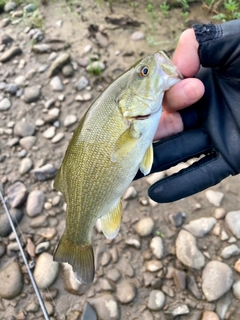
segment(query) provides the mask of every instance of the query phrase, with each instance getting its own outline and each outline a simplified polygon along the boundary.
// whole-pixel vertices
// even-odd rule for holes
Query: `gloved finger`
[[[218,183],[223,179],[230,175],[230,174],[235,175],[234,171],[227,163],[220,154],[212,153],[187,168],[182,170],[175,174],[171,176],[158,181],[150,187],[148,193],[151,199],[157,202],[161,203],[165,203],[175,201],[188,196],[192,195]]]

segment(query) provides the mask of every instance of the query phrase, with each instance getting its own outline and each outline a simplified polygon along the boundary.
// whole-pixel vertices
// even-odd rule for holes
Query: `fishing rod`
[[[45,320],[49,320],[49,317],[43,300],[40,293],[37,285],[34,278],[27,260],[23,249],[19,238],[11,216],[5,201],[2,194],[1,189],[0,192],[0,198],[3,205],[3,207],[7,215],[10,225],[15,236],[22,256],[28,272],[30,279],[34,289],[36,295],[43,313]]]

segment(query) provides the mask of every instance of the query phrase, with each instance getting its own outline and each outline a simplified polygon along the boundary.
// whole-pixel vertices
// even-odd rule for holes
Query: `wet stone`
[[[12,229],[7,216],[4,211],[4,213],[0,214],[0,237],[6,237],[10,235],[12,231]],[[24,214],[22,210],[15,208],[11,208],[10,211],[15,228],[20,222],[23,217]]]
[[[116,296],[120,303],[125,304],[127,304],[133,301],[135,297],[137,292],[136,288],[134,284],[128,281],[124,281],[118,285],[117,288]]]
[[[225,218],[225,221],[228,227],[233,234],[237,239],[240,239],[240,211],[230,211],[232,212],[228,212]]]
[[[28,136],[32,136],[34,134],[35,130],[35,125],[33,123],[29,122],[21,121],[17,121],[14,127],[14,134],[17,136],[24,137]]]
[[[56,278],[58,274],[59,269],[59,265],[58,263],[53,261],[53,257],[49,253],[45,252],[38,257],[34,271],[34,276],[37,284],[40,289],[44,289],[49,287],[52,285]]]
[[[0,284],[1,282],[0,291],[0,297],[4,298],[5,299],[13,299],[19,295],[21,293],[23,285],[23,278],[20,266],[17,262],[12,262],[9,264],[4,268],[0,270]]]
[[[8,110],[11,106],[11,101],[7,98],[3,98],[0,102],[0,111],[4,111]]]
[[[192,268],[199,269],[200,269],[204,266],[205,262],[205,260],[204,255],[200,252],[198,248],[197,249],[196,239],[192,234],[187,231],[183,230],[181,230],[178,235],[177,239],[176,240],[176,253],[177,257],[183,264]]]
[[[135,229],[138,234],[143,237],[149,236],[153,231],[154,227],[154,220],[150,217],[145,217],[138,221],[139,222],[135,225]]]
[[[202,274],[202,278],[203,282],[202,285],[202,289],[207,300],[209,301],[213,301],[218,299],[226,293],[231,287],[233,283],[233,274],[231,268],[226,264],[222,262],[218,261],[210,261],[205,267]]]
[[[27,213],[30,217],[34,217],[42,212],[44,204],[45,198],[45,197],[44,193],[40,190],[34,190],[30,192],[27,200],[26,209]]]
[[[33,166],[33,162],[32,159],[28,158],[23,158],[25,159],[22,159],[20,164],[19,171],[20,174],[23,175],[27,173],[31,170]]]
[[[148,306],[149,309],[153,311],[157,311],[162,309],[164,305],[165,301],[165,296],[163,292],[159,290],[152,290],[150,293],[147,306]]]
[[[13,208],[17,208],[22,206],[26,200],[27,196],[27,189],[25,185],[22,182],[18,181],[16,182],[8,188],[7,193],[7,200],[11,207]]]
[[[215,218],[211,217],[204,217],[194,220],[193,220],[188,224],[183,226],[183,228],[193,234],[194,236],[199,237],[203,237],[210,232],[217,222]]]
[[[31,86],[33,87],[29,87],[25,88],[24,93],[24,101],[27,103],[31,103],[36,101],[40,98],[41,92],[41,86]]]
[[[164,251],[163,242],[162,238],[161,238],[157,236],[153,238],[152,239],[150,243],[150,247],[154,255],[157,259],[161,259],[163,257]]]
[[[37,169],[34,169],[32,172],[36,180],[41,181],[43,181],[54,178],[56,176],[57,170],[52,164],[47,164]]]

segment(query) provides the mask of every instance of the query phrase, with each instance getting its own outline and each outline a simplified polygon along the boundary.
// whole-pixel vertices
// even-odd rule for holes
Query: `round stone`
[[[20,266],[17,262],[13,262],[9,264],[8,264],[4,269],[0,270],[0,284],[1,282],[0,291],[0,296],[5,299],[13,299],[18,296],[21,292],[23,287],[23,278]]]
[[[0,111],[4,111],[8,110],[11,106],[11,101],[7,98],[3,98],[0,102]]]
[[[77,119],[76,115],[68,115],[64,120],[64,126],[67,127],[71,126],[71,125],[76,123],[78,119]]]
[[[76,84],[76,89],[77,91],[81,91],[87,87],[89,83],[88,79],[84,76],[80,77]]]
[[[32,217],[33,217],[41,213],[43,209],[45,198],[45,197],[42,191],[40,190],[34,190],[30,192],[30,193],[27,200],[26,210],[28,215]]]
[[[37,284],[40,289],[45,289],[51,286],[55,280],[58,274],[59,270],[59,265],[57,262],[53,261],[53,256],[46,252],[43,252],[39,257],[37,260],[36,265],[34,271],[34,276]]]
[[[233,285],[233,293],[236,299],[240,300],[240,280],[236,281]]]
[[[203,312],[201,320],[220,320],[219,317],[215,312],[207,310],[208,311],[205,311]]]
[[[28,136],[32,136],[34,134],[35,130],[35,126],[34,124],[30,122],[19,121],[15,123],[14,130],[14,134],[17,136],[24,137]]]
[[[225,218],[225,221],[227,225],[230,230],[234,235],[237,239],[240,239],[240,210],[236,211],[232,211],[228,212]]]
[[[32,159],[28,158],[24,158],[23,160],[22,158],[19,169],[19,173],[22,175],[27,173],[31,170],[33,166],[33,162]]]
[[[145,217],[138,221],[139,222],[135,225],[135,229],[138,234],[143,237],[148,236],[153,232],[154,226],[154,220],[150,217]]]
[[[29,87],[25,88],[24,93],[24,100],[26,103],[30,103],[34,102],[38,100],[41,94],[41,87],[39,86],[31,86],[33,87]]]
[[[148,301],[148,305],[147,305],[150,310],[157,311],[162,309],[164,305],[165,301],[165,296],[163,292],[159,290],[152,290],[150,293]]]
[[[64,89],[62,82],[60,78],[61,77],[56,76],[52,78],[50,82],[50,85],[53,91],[63,91]]]
[[[19,142],[22,147],[27,150],[31,150],[35,143],[37,139],[35,136],[27,136],[22,138],[21,138]]]
[[[163,257],[164,251],[163,242],[162,238],[161,238],[157,236],[153,238],[152,239],[150,243],[150,247],[154,255],[157,259],[161,259]]]
[[[27,197],[27,189],[26,187],[22,182],[18,181],[17,182],[10,186],[7,191],[7,199],[12,208],[16,208],[22,206],[25,201]]]

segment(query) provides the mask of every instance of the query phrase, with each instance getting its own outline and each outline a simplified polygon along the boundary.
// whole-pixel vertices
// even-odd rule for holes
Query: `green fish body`
[[[91,236],[92,230],[98,218],[101,218],[102,230],[107,238],[112,239],[117,235],[120,226],[122,207],[122,196],[139,169],[146,175],[150,172],[153,160],[152,141],[158,125],[162,110],[161,106],[164,92],[180,80],[181,76],[177,69],[163,52],[158,52],[141,60],[114,81],[95,101],[81,120],[70,142],[54,183],[54,187],[63,194],[64,199],[67,204],[66,229],[54,253],[54,260],[71,264],[78,280],[86,284],[91,284],[94,278],[94,257],[91,242]]]

